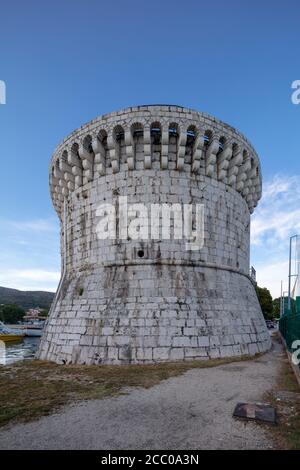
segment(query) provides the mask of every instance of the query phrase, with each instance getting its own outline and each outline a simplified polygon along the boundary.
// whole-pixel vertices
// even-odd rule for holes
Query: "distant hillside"
[[[38,307],[46,309],[49,309],[52,302],[55,294],[51,292],[43,291],[24,291],[3,287],[0,286],[0,304],[16,304],[26,310],[30,308]]]

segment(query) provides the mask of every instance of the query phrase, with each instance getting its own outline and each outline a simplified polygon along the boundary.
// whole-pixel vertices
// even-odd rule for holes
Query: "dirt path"
[[[274,342],[272,351],[254,360],[238,362],[205,369],[193,369],[180,376],[166,380],[149,389],[136,388],[127,390],[127,394],[101,400],[93,400],[66,407],[60,412],[27,424],[20,424],[3,428],[0,432],[0,449],[191,449],[266,449],[275,447],[267,427],[252,423],[245,423],[231,418],[235,404],[241,401],[250,402],[262,400],[263,395],[275,385],[280,362],[284,356],[281,345]]]

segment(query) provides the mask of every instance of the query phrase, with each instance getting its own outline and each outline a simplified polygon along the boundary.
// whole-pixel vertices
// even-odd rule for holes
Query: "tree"
[[[43,309],[42,311],[41,309],[39,316],[44,317],[46,318],[48,315],[49,311],[47,309]]]
[[[256,286],[256,292],[264,317],[266,320],[270,320],[274,318],[273,309],[273,302],[272,297],[270,291],[266,288],[262,288],[258,286]]]
[[[273,314],[274,318],[279,318],[280,316],[280,305],[281,299],[279,298],[277,298],[273,300]],[[291,310],[290,308],[291,313],[297,314],[296,313],[296,302],[294,298],[291,298],[290,300],[291,306]],[[288,298],[286,295],[283,300],[283,309],[284,313],[287,313],[288,311]]]
[[[273,300],[273,317],[275,318],[279,318],[280,316],[280,309],[281,299],[279,298],[277,298]]]
[[[25,314],[25,311],[20,307],[14,304],[6,304],[8,305],[4,305],[0,306],[0,320],[4,322],[5,323],[17,323],[17,322],[22,320]]]

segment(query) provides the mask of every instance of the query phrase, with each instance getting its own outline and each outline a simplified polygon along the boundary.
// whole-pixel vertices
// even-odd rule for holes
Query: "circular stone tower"
[[[261,195],[261,174],[258,156],[248,140],[234,128],[208,115],[178,106],[154,105],[133,107],[99,117],[72,133],[56,149],[50,165],[50,184],[52,200],[61,222],[62,277],[47,322],[38,353],[38,358],[63,363],[133,363],[201,359],[252,354],[265,351],[270,347],[270,339],[249,273],[249,251],[250,217]],[[191,223],[197,242],[194,246],[184,233],[184,218]],[[153,205],[170,209],[170,213],[156,212],[156,219],[148,207]],[[161,236],[161,225],[165,223],[165,231]],[[184,212],[184,207],[192,207],[191,211]],[[139,212],[139,219],[131,218]]]

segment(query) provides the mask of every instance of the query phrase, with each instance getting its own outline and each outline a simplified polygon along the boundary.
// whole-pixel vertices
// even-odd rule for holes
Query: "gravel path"
[[[233,419],[232,414],[235,404],[241,401],[252,402],[261,400],[264,393],[272,388],[275,383],[278,365],[282,356],[282,346],[274,342],[272,350],[256,360],[239,362],[206,369],[193,369],[180,376],[166,380],[149,389],[136,388],[127,390],[127,394],[116,397],[82,402],[65,408],[60,412],[27,424],[20,424],[3,428],[0,432],[0,449],[148,449],[265,449],[274,447],[271,438],[266,428],[253,423],[247,423]]]

